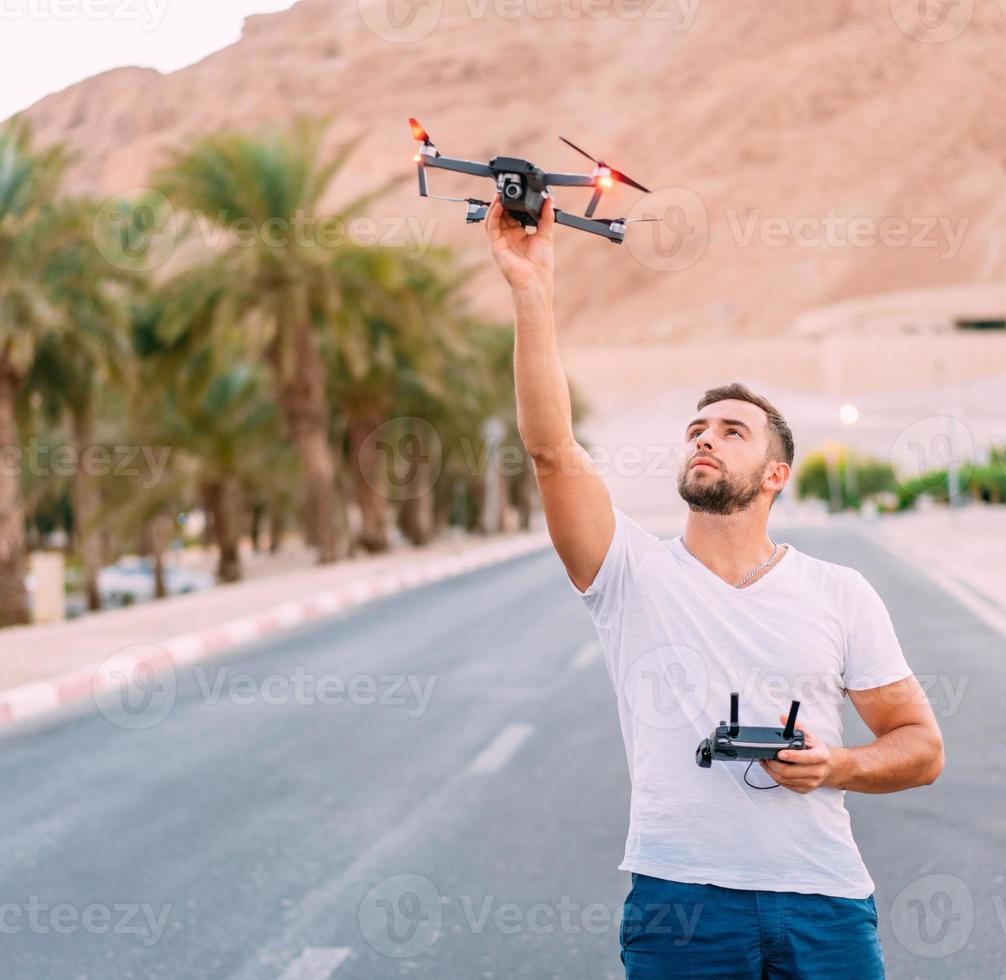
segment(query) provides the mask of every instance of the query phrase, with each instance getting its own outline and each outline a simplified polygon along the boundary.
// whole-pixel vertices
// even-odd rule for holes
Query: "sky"
[[[0,0],[0,121],[50,94],[107,69],[124,66],[152,67],[166,73],[184,67],[238,40],[245,16],[282,10],[293,6],[294,0]]]

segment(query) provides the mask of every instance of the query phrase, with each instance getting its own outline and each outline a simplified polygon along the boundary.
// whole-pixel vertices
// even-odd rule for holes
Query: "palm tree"
[[[462,355],[469,348],[463,333],[459,293],[468,273],[459,273],[452,253],[441,249],[419,260],[407,258],[399,248],[372,247],[343,249],[333,263],[341,301],[336,321],[338,342],[331,354],[332,397],[345,420],[347,443],[362,522],[359,542],[367,551],[381,551],[388,547],[388,499],[413,500],[407,488],[389,487],[388,471],[395,460],[386,457],[372,433],[397,415],[397,423],[382,442],[396,452],[402,438],[418,440],[419,459],[428,460],[430,447],[420,445],[426,427],[407,424],[400,416],[426,411],[443,396],[447,361]],[[426,539],[427,535],[418,529],[412,538]]]
[[[266,479],[282,445],[275,427],[275,407],[263,394],[262,380],[250,365],[238,363],[215,374],[202,391],[194,390],[186,380],[165,393],[162,400],[161,431],[166,442],[194,458],[201,494],[218,554],[217,578],[219,582],[234,582],[242,577],[239,548],[243,525],[246,486]]]
[[[76,457],[73,479],[73,512],[77,549],[83,565],[85,593],[89,610],[101,608],[97,574],[102,564],[102,545],[98,517],[102,491],[96,474],[89,471],[89,450],[96,445],[101,394],[114,386],[123,391],[128,387],[132,362],[128,339],[127,289],[136,282],[133,277],[104,260],[95,236],[103,231],[98,204],[84,199],[66,199],[53,208],[53,222],[64,229],[59,250],[51,254],[44,270],[48,297],[65,328],[50,333],[40,340],[28,382],[52,422],[65,412],[69,416]]]
[[[450,491],[450,497],[440,495],[439,523],[447,517],[447,509],[456,507],[455,494],[462,492],[465,508],[460,521],[468,528],[496,529],[501,526],[502,509],[508,498],[507,481],[497,468],[497,460],[488,456],[485,428],[490,419],[502,424],[502,437],[497,449],[512,445],[516,431],[516,412],[512,381],[513,328],[470,319],[465,328],[474,352],[472,357],[452,364],[450,374],[450,413],[439,422],[444,434],[445,490]],[[489,479],[496,480],[498,511],[491,515],[485,512]]]
[[[171,453],[163,472],[156,474],[150,468],[146,457],[138,457],[136,461],[138,471],[125,475],[114,470],[104,482],[100,509],[96,519],[104,525],[115,527],[118,542],[136,542],[141,553],[151,557],[153,564],[155,598],[164,598],[167,594],[165,555],[173,537],[177,532],[178,515],[188,508],[197,498],[197,475],[193,461],[178,453]]]
[[[16,413],[17,395],[33,363],[39,342],[51,331],[64,328],[48,303],[44,271],[47,259],[60,244],[52,235],[51,206],[69,159],[61,146],[35,151],[29,123],[17,116],[0,128],[0,447],[18,450],[20,442]],[[24,530],[24,504],[17,467],[0,466],[0,627],[29,621],[28,600],[24,582],[27,560]]]
[[[198,338],[206,334],[198,329],[199,317],[191,314],[214,301],[204,290],[214,280],[197,274],[172,280],[170,288],[153,291],[135,311],[133,338],[141,381],[134,413],[150,439],[182,456],[206,513],[209,536],[218,549],[217,579],[223,583],[241,579],[239,544],[244,522],[245,502],[258,488],[284,484],[276,475],[296,469],[297,460],[289,458],[288,447],[281,438],[275,405],[269,393],[265,366],[250,363],[234,332],[223,332],[219,341],[198,346]],[[186,319],[174,308],[179,305],[187,309],[189,322],[195,324],[192,338],[183,338],[174,346],[165,345],[158,329],[162,318]]]
[[[326,392],[325,365],[319,345],[319,331],[338,301],[329,267],[332,250],[314,234],[294,233],[306,220],[318,221],[324,194],[352,151],[353,144],[343,144],[327,162],[321,161],[324,124],[301,118],[286,132],[273,131],[261,137],[239,134],[219,134],[203,139],[189,152],[178,152],[159,176],[161,188],[175,204],[205,223],[207,218],[220,230],[254,229],[253,241],[232,241],[219,251],[215,260],[198,273],[216,280],[207,304],[195,312],[196,318],[169,324],[166,338],[198,328],[217,334],[238,332],[250,355],[268,365],[276,402],[287,434],[301,459],[312,539],[317,543],[319,562],[330,562],[345,555],[348,547],[336,502],[336,459],[329,443],[330,410]],[[328,226],[345,221],[374,197],[368,194],[329,219]]]

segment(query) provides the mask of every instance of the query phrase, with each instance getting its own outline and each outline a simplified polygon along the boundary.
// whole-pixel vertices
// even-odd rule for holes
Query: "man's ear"
[[[768,464],[762,485],[763,489],[777,493],[783,489],[789,480],[791,473],[791,467],[783,461],[773,461]]]

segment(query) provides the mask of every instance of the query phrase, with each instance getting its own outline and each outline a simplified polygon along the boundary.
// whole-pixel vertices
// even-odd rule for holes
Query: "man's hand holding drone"
[[[499,194],[495,194],[486,217],[486,228],[493,257],[504,277],[513,290],[518,291],[539,287],[546,295],[550,295],[552,287],[554,210],[551,197],[547,198],[542,207],[537,227],[524,227],[504,209]]]

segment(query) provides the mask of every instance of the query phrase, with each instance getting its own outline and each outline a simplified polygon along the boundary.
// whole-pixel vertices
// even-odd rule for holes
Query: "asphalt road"
[[[617,929],[629,876],[618,871],[628,804],[627,774],[612,694],[585,610],[567,585],[558,559],[549,551],[390,598],[246,648],[239,654],[162,680],[128,702],[0,742],[0,976],[7,980],[374,980],[403,976],[423,980],[603,980],[621,977]],[[847,797],[858,841],[875,882],[889,978],[1006,978],[1006,792],[994,725],[1003,712],[1006,640],[916,571],[847,529],[791,531],[783,537],[812,554],[859,567],[886,598],[911,664],[927,685],[947,743],[948,767],[936,785],[895,795]],[[846,727],[850,743],[866,739],[857,718]]]

